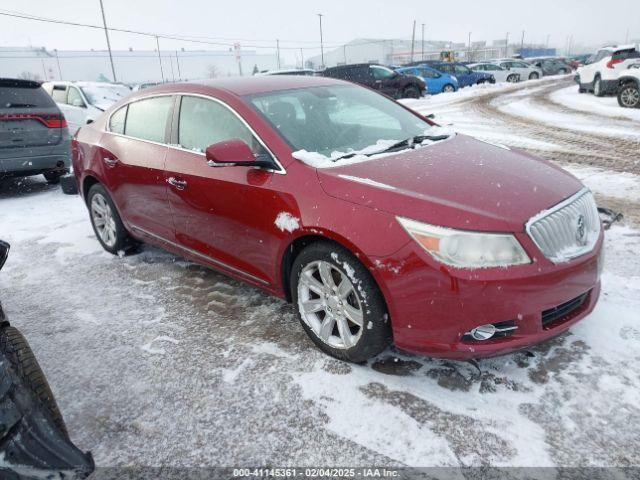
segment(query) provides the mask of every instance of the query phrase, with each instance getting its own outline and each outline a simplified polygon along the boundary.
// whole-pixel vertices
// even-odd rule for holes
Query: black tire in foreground
[[[330,242],[316,242],[306,247],[296,258],[293,264],[290,280],[292,297],[300,323],[313,342],[324,352],[336,358],[356,363],[362,363],[382,352],[391,342],[392,338],[389,317],[384,299],[373,277],[360,261],[346,249]],[[329,284],[333,286],[334,296],[331,288],[327,286],[321,267],[330,273]],[[350,341],[340,345],[345,336],[346,329]],[[357,315],[360,325],[350,322]],[[342,283],[347,278],[347,284]],[[319,269],[314,272],[316,265]]]
[[[42,173],[48,183],[53,184],[57,184],[60,182],[60,178],[68,172],[65,171],[52,171],[48,172]]]
[[[621,107],[628,108],[640,108],[640,87],[637,83],[633,82],[629,82],[624,84],[619,88],[617,96],[618,103]]]
[[[0,325],[0,454],[2,458],[0,465],[0,478],[9,480],[31,478],[52,478],[83,479],[90,475],[95,467],[91,454],[82,452],[70,441],[65,424],[48,383],[28,343],[18,330],[3,321]]]
[[[130,236],[126,230],[115,205],[104,187],[100,184],[94,184],[89,190],[87,197],[87,204],[93,229],[99,242],[106,251],[115,255],[119,252],[128,252],[135,246],[135,242]]]
[[[413,85],[409,85],[403,90],[402,97],[403,98],[419,99],[421,97],[421,93],[419,88],[417,86]]]

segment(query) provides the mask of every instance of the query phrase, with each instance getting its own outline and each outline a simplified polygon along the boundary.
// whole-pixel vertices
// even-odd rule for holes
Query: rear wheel
[[[562,68],[558,70],[558,74],[563,75],[568,73],[568,71],[566,69]]]
[[[421,97],[420,90],[417,86],[414,85],[410,85],[404,88],[402,96],[404,98],[410,98],[417,99]]]
[[[531,80],[537,79],[539,78],[539,74],[536,72],[531,72],[528,78]]]
[[[515,74],[509,74],[507,78],[507,82],[512,83],[516,83],[518,80],[518,76]]]
[[[383,297],[370,273],[355,256],[340,246],[323,242],[318,242],[307,246],[298,256],[293,263],[290,287],[300,322],[312,341],[324,352],[336,358],[358,363],[363,362],[383,351],[391,341],[391,331],[386,307]]]
[[[90,189],[87,196],[87,201],[92,225],[95,233],[99,241],[105,250],[116,255],[119,251],[126,251],[130,249],[134,243],[125,228],[113,202],[103,186],[99,184],[95,184]]]
[[[47,182],[51,184],[58,184],[60,181],[61,176],[62,176],[67,172],[59,171],[50,171],[52,172],[47,172],[43,173],[43,175]]]
[[[442,90],[444,92],[453,92],[455,91],[455,87],[451,84],[445,84]]]
[[[629,83],[622,85],[619,90],[617,96],[618,102],[621,107],[628,108],[640,108],[640,88],[637,84],[633,83]]]

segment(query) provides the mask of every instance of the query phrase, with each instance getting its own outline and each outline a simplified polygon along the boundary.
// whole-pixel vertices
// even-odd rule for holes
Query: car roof
[[[266,76],[236,77],[218,78],[176,83],[171,83],[144,89],[144,94],[155,92],[162,93],[168,93],[188,90],[205,94],[223,91],[239,96],[301,88],[335,85],[353,85],[352,83],[326,77],[311,76],[264,75]]]
[[[4,78],[0,78],[0,87],[25,88],[39,88],[41,85],[41,83],[36,81],[23,79]]]

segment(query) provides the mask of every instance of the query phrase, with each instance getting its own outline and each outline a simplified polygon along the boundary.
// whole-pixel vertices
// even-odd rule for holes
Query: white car
[[[591,91],[597,96],[617,93],[618,79],[620,72],[627,69],[630,65],[639,61],[640,57],[640,52],[637,51],[634,45],[622,45],[624,46],[606,47],[599,50],[591,57],[586,61],[584,66],[578,68],[577,73],[580,93]]]
[[[492,62],[508,70],[520,74],[521,79],[525,80],[529,79],[530,80],[542,78],[543,74],[542,69],[522,60],[516,59],[499,59]]]
[[[640,108],[640,63],[633,64],[626,70],[620,71],[618,78],[618,86],[617,97],[619,105],[626,108]]]
[[[69,131],[72,135],[82,126],[92,122],[101,115],[103,111],[131,93],[129,87],[123,85],[99,82],[84,82],[55,81],[43,83],[42,87],[49,94],[58,105],[68,123]]]
[[[482,63],[477,63],[466,65],[473,71],[485,72],[492,74],[496,82],[506,82],[515,83],[520,81],[520,74],[511,71],[498,65],[493,63],[484,62]]]

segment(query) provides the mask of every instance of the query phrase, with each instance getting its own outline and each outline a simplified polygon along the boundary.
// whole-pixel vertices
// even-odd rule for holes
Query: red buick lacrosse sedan
[[[293,302],[303,328],[318,347],[334,357],[359,363],[379,353],[392,341],[399,348],[438,357],[467,358],[496,355],[522,348],[557,335],[592,311],[598,298],[603,233],[592,193],[573,176],[540,158],[449,131],[377,92],[338,80],[316,77],[272,76],[174,84],[147,89],[116,104],[97,121],[80,129],[72,143],[74,172],[98,240],[108,252],[126,251],[135,241],[149,242]]]

